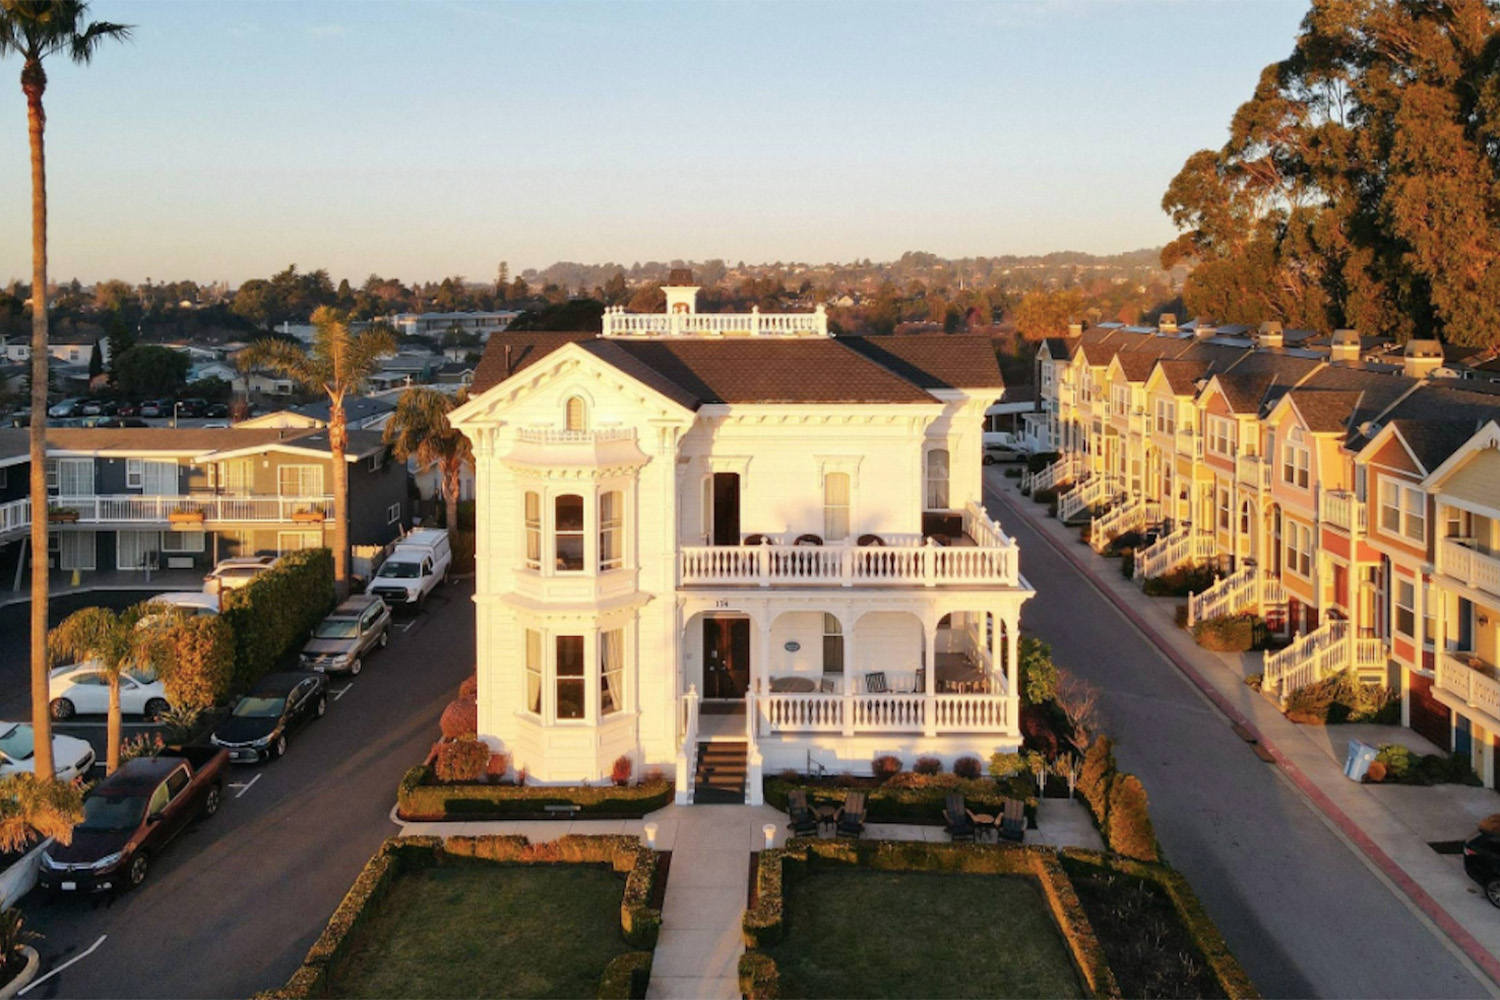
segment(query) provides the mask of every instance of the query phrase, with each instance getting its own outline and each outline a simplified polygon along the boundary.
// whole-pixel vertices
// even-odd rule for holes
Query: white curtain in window
[[[142,473],[142,486],[144,495],[176,495],[178,491],[178,466],[176,462],[156,461],[144,461]]]
[[[96,570],[96,533],[92,531],[66,531],[60,533],[59,546],[59,568],[66,570]]]
[[[58,472],[59,496],[92,496],[94,492],[94,463],[92,459],[58,459]]]
[[[322,466],[300,465],[288,465],[278,468],[278,493],[283,496],[322,496],[324,492],[323,487],[323,470]]]
[[[926,510],[945,510],[949,508],[949,452],[945,449],[932,449],[927,454],[926,487]]]
[[[847,537],[849,533],[850,515],[850,477],[848,473],[840,472],[829,472],[824,477],[824,512],[825,516],[824,533],[828,540],[839,540]]]
[[[614,629],[602,633],[600,646],[601,654],[601,686],[600,711],[601,715],[615,712],[623,709],[624,693],[624,629]]]

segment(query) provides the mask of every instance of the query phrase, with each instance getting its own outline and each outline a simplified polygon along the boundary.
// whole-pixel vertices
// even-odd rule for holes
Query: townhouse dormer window
[[[1282,446],[1282,478],[1285,483],[1304,489],[1310,488],[1310,449],[1300,439],[1300,435],[1295,429],[1288,439]]]
[[[1207,447],[1210,452],[1225,457],[1233,457],[1237,449],[1237,427],[1234,420],[1218,416],[1208,416],[1208,436]]]
[[[582,496],[574,494],[566,494],[556,497],[554,503],[554,550],[557,570],[569,572],[583,571],[584,567],[585,532],[584,527],[584,501]]]
[[[1112,395],[1113,411],[1116,416],[1124,416],[1129,412],[1130,390],[1127,385],[1118,385],[1113,387]]]
[[[578,396],[571,396],[565,402],[565,429],[569,431],[587,431],[587,405],[583,398]]]
[[[1175,400],[1157,399],[1155,405],[1155,429],[1158,434],[1171,435],[1175,433]]]
[[[1399,536],[1419,544],[1424,544],[1426,539],[1426,496],[1420,489],[1383,476],[1378,479],[1379,523],[1382,533],[1393,536]]]
[[[925,498],[924,508],[928,510],[949,510],[950,493],[949,488],[950,456],[947,449],[935,448],[929,450],[926,455]]]

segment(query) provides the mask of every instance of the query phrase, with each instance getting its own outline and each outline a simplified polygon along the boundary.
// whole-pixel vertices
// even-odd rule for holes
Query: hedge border
[[[654,953],[644,950],[624,953],[611,960],[601,978],[596,996],[598,1000],[644,1000],[648,988]]]
[[[401,820],[427,822],[491,820],[540,820],[588,818],[605,819],[636,819],[672,803],[675,789],[671,781],[652,781],[630,786],[590,785],[551,786],[472,783],[436,783],[430,765],[422,764],[409,768],[398,786],[397,815]],[[550,813],[544,810],[547,805],[578,806],[577,811]]]
[[[1035,819],[1038,801],[1033,780],[1026,774],[1021,784],[1027,790],[1019,795],[1016,788],[1007,789],[994,778],[960,779],[950,786],[935,784],[931,787],[897,787],[887,783],[879,786],[849,785],[823,785],[777,777],[763,778],[764,803],[787,813],[789,792],[798,789],[805,791],[809,805],[841,805],[850,791],[859,791],[866,795],[866,822],[940,826],[945,824],[944,811],[947,795],[961,793],[971,808],[996,814],[1000,813],[1007,799],[1020,798],[1024,801],[1028,820]]]
[[[820,864],[845,865],[888,871],[935,871],[1035,877],[1055,922],[1068,947],[1069,956],[1087,992],[1094,997],[1117,998],[1121,995],[1100,943],[1054,848],[1000,844],[947,844],[910,841],[832,841],[794,837],[784,848],[761,851],[756,873],[754,906],[748,907],[741,922],[746,948],[757,949],[778,943],[785,936],[785,885],[790,861],[793,871]],[[749,950],[764,957],[739,964],[741,987],[747,997],[772,999],[779,992],[779,973],[771,956]]]
[[[1167,894],[1177,912],[1183,926],[1210,967],[1229,1000],[1258,1000],[1260,995],[1243,967],[1231,952],[1221,932],[1199,900],[1187,879],[1179,872],[1164,864],[1143,862],[1076,847],[1062,849],[1063,857],[1093,866],[1117,871],[1155,883]]]
[[[662,912],[649,904],[661,872],[660,854],[641,845],[636,837],[627,835],[573,835],[534,844],[523,836],[487,836],[426,837],[394,837],[385,841],[361,871],[299,967],[281,988],[257,994],[257,1000],[313,1000],[326,995],[328,984],[338,972],[352,936],[399,875],[464,859],[503,864],[610,864],[614,871],[627,874],[620,905],[620,927],[626,943],[637,950],[614,958],[601,978],[599,992],[618,989],[622,977],[630,991],[628,997],[644,996],[644,985],[635,993],[640,961],[617,967],[621,959],[645,953],[645,976],[649,980],[650,956],[659,936]]]

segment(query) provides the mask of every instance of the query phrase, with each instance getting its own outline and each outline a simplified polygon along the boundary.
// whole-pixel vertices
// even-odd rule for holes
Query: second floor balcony
[[[240,495],[209,494],[160,495],[120,494],[104,495],[54,496],[49,498],[47,521],[62,526],[74,524],[96,527],[159,527],[174,524],[204,525],[250,523],[320,523],[333,517],[333,498],[328,496]],[[31,505],[28,498],[0,505],[0,534],[25,530],[31,525]]]
[[[1319,493],[1319,518],[1321,522],[1352,535],[1364,535],[1368,529],[1366,505],[1350,491],[1336,490],[1326,490]]]
[[[1235,456],[1236,481],[1242,485],[1258,491],[1266,491],[1270,489],[1271,481],[1271,465],[1259,456],[1239,454]]]
[[[1437,550],[1437,572],[1457,580],[1466,586],[1500,598],[1500,558],[1493,554],[1481,551],[1476,547],[1474,539],[1459,537],[1448,537],[1440,540]]]

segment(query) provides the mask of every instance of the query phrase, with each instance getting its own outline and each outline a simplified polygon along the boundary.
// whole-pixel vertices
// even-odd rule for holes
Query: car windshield
[[[320,639],[336,639],[353,638],[358,636],[358,621],[354,619],[328,619],[320,623],[314,631],[314,637]]]
[[[415,579],[420,577],[420,563],[386,561],[376,575],[385,578],[408,579]]]
[[[262,697],[248,696],[241,699],[236,705],[232,712],[233,717],[246,718],[274,718],[279,717],[285,704],[285,696]]]
[[[95,831],[130,830],[140,825],[148,801],[145,797],[118,795],[93,795],[84,800],[84,819],[76,829]]]
[[[11,724],[7,729],[0,725],[0,754],[12,760],[23,761],[32,758],[34,750],[34,733],[31,727],[19,724]]]

